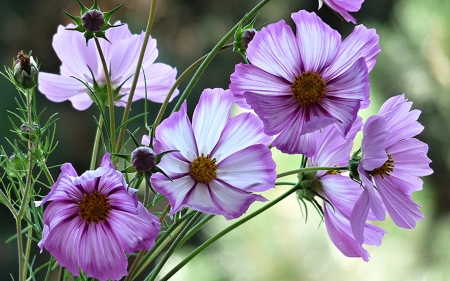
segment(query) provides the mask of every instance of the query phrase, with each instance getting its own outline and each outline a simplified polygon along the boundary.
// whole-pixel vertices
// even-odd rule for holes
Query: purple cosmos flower
[[[363,128],[362,157],[358,170],[364,189],[353,210],[351,219],[353,232],[357,241],[362,242],[364,230],[361,223],[365,220],[370,209],[378,220],[385,220],[386,210],[394,222],[399,226],[405,228],[414,228],[417,221],[423,219],[423,214],[419,211],[420,206],[412,200],[412,193],[422,189],[423,182],[419,177],[429,175],[432,171],[429,166],[431,160],[427,157],[428,147],[425,143],[413,138],[423,130],[423,126],[416,121],[420,114],[420,110],[411,110],[412,102],[408,102],[402,94],[391,98],[385,102],[377,115],[369,117]]]
[[[247,49],[247,56],[251,64],[238,64],[231,76],[230,88],[237,98],[237,104],[246,107],[244,99],[264,122],[264,132],[269,135],[278,135],[272,144],[285,153],[299,153],[310,156],[314,155],[316,150],[314,138],[309,134],[332,124],[338,128],[343,135],[347,134],[356,118],[359,109],[367,107],[369,103],[369,88],[368,73],[374,66],[376,57],[380,50],[378,43],[378,36],[374,29],[369,30],[360,24],[343,42],[338,32],[332,29],[313,13],[301,11],[291,15],[297,27],[296,36],[284,21],[269,25],[256,34]]]
[[[75,77],[87,83],[94,89],[94,81],[98,84],[97,94],[101,100],[107,101],[107,95],[105,75],[102,66],[95,44],[86,45],[86,40],[82,33],[65,29],[75,27],[71,24],[66,27],[60,26],[53,38],[53,48],[62,62],[60,75],[41,72],[39,76],[39,84],[38,88],[50,101],[59,102],[70,100],[76,110],[85,110],[91,105],[92,101],[85,86],[74,78]],[[112,86],[115,93],[115,99],[116,105],[122,106],[126,103],[131,86],[140,50],[145,34],[132,35],[126,24],[106,30],[106,37],[111,41],[99,40],[110,72]],[[142,65],[143,71],[141,71],[133,100],[145,98],[145,82],[147,87],[147,96],[149,100],[156,102],[163,102],[169,90],[175,81],[176,69],[162,63],[153,63],[158,55],[155,39],[151,39],[148,44]],[[172,96],[172,98],[179,94],[177,90]],[[144,77],[143,72],[145,72],[146,81]],[[118,21],[115,25],[121,24]]]
[[[350,221],[352,211],[355,204],[362,192],[360,185],[348,177],[338,173],[323,171],[318,171],[312,180],[311,185],[319,195],[323,197],[324,201],[324,220],[330,238],[337,248],[345,255],[349,257],[361,257],[364,261],[368,261],[369,257],[367,250],[363,248],[361,244],[356,241],[353,234]],[[349,155],[353,145],[353,139],[362,126],[361,118],[358,117],[348,134],[346,139],[341,135],[335,127],[330,126],[315,134],[315,139],[318,144],[318,153],[309,159],[309,166],[343,166],[347,165],[350,157]],[[363,226],[365,231],[364,234],[364,243],[368,245],[380,246],[385,230],[365,222]],[[374,215],[370,214],[368,219],[375,219]]]
[[[335,11],[341,15],[347,22],[351,22],[355,24],[356,24],[356,22],[355,18],[350,15],[349,12],[355,12],[359,11],[364,0],[319,0],[319,10],[321,5],[322,1],[328,6]]]
[[[267,147],[273,139],[263,133],[263,126],[261,121],[251,113],[244,113],[229,119],[233,98],[231,91],[220,89],[205,89],[193,114],[192,126],[187,115],[185,102],[179,112],[174,113],[157,127],[154,146],[156,154],[171,150],[180,150],[164,156],[158,166],[165,171],[172,181],[161,174],[153,174],[151,181],[156,190],[167,197],[171,206],[171,215],[184,207],[188,207],[198,211],[216,215],[222,215],[227,219],[232,219],[241,216],[254,201],[266,201],[264,197],[252,193],[261,192],[273,187],[276,177],[275,164],[271,157],[271,152]]]
[[[115,170],[108,153],[103,158],[101,165],[96,170],[88,171],[78,176],[72,165],[66,162],[61,168],[62,172],[48,195],[42,201],[36,202],[37,207],[48,201],[52,201],[44,211],[44,227],[42,240],[38,244],[42,252],[43,248],[48,250],[52,256],[74,276],[79,276],[79,268],[89,276],[102,280],[112,279],[118,280],[127,274],[127,259],[125,252],[130,254],[136,251],[144,249],[150,250],[154,244],[160,228],[160,224],[158,218],[148,212],[144,206],[137,200],[136,190],[127,187],[121,173]]]

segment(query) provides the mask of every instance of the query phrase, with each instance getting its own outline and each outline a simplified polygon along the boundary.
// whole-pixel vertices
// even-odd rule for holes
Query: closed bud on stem
[[[30,89],[35,87],[38,83],[38,76],[39,72],[37,64],[32,56],[25,53],[22,50],[18,53],[17,58],[13,64],[13,75],[14,79],[18,86],[24,89]]]
[[[154,149],[152,149],[148,147],[138,147],[132,152],[131,157],[131,163],[137,172],[142,173],[146,173],[151,171],[156,165],[157,157],[153,150]]]

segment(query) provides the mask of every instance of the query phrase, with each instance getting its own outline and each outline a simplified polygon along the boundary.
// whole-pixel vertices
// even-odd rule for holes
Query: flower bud
[[[34,139],[34,135],[37,130],[39,130],[39,125],[35,123],[32,124],[30,128],[30,125],[25,123],[21,125],[20,129],[22,133],[21,134],[23,137],[31,141],[35,140]]]
[[[137,172],[144,173],[146,173],[152,170],[156,165],[157,157],[153,150],[154,149],[152,149],[148,147],[138,147],[132,152],[131,157],[131,163]]]
[[[248,29],[244,30],[242,34],[240,39],[241,43],[240,48],[246,51],[248,47],[248,45],[253,38],[257,32],[254,28],[250,28],[252,29]]]
[[[17,59],[13,65],[13,75],[14,79],[19,86],[24,89],[30,89],[36,87],[38,81],[38,77],[39,71],[36,63],[33,57],[24,53],[22,49],[17,55]]]
[[[82,22],[82,26],[86,29],[86,31],[94,33],[101,31],[102,28],[105,23],[105,19],[103,13],[97,10],[88,10],[81,18]]]

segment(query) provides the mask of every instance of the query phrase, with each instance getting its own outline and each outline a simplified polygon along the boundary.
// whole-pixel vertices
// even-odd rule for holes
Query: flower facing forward
[[[362,226],[370,210],[378,220],[385,220],[386,210],[394,222],[399,226],[405,228],[414,228],[417,221],[423,219],[423,214],[419,211],[420,206],[412,200],[412,193],[422,189],[423,182],[419,177],[429,175],[432,171],[429,166],[430,160],[427,156],[428,146],[414,137],[422,131],[423,127],[417,120],[420,114],[419,110],[411,110],[412,102],[408,102],[402,94],[391,98],[385,102],[376,116],[369,117],[363,128],[362,157],[358,170],[364,189],[352,213],[352,228],[356,239],[362,243],[364,230]]]
[[[355,12],[359,11],[364,0],[319,0],[319,9],[320,7],[322,2],[323,2],[332,9],[338,13],[347,21],[356,24],[356,21],[354,17],[349,14],[349,12]]]
[[[171,181],[161,174],[153,174],[151,182],[156,190],[167,197],[171,207],[171,215],[185,207],[215,215],[222,215],[227,219],[232,219],[241,216],[254,201],[265,201],[265,198],[252,192],[261,192],[273,187],[276,177],[275,164],[271,157],[271,152],[267,147],[273,139],[263,133],[262,123],[257,117],[250,113],[245,113],[229,119],[233,99],[233,95],[229,90],[215,89],[205,89],[195,110],[191,125],[186,112],[186,102],[179,111],[174,113],[157,127],[154,147],[156,153],[173,150],[180,151],[170,153],[163,157],[158,166],[169,176]]]
[[[247,49],[247,56],[251,64],[238,64],[231,76],[230,88],[235,95],[239,105],[245,106],[244,98],[264,123],[264,132],[269,135],[278,135],[272,144],[285,153],[300,153],[310,156],[314,155],[316,150],[314,138],[309,133],[315,132],[333,123],[343,135],[347,134],[356,118],[359,109],[367,107],[369,103],[369,88],[368,73],[374,66],[376,57],[379,52],[378,37],[374,29],[370,30],[361,25],[356,27],[352,33],[342,43],[339,33],[321,21],[317,14],[301,11],[291,15],[297,27],[296,36],[284,21],[269,25],[256,34]]]
[[[360,185],[349,177],[337,172],[326,171],[322,170],[315,173],[307,184],[312,189],[309,189],[313,196],[318,195],[324,200],[323,213],[325,224],[330,238],[337,248],[345,255],[349,257],[361,257],[364,261],[368,261],[369,257],[367,250],[362,247],[362,244],[358,243],[354,237],[351,226],[350,221],[352,211],[355,204],[362,192]],[[350,131],[347,139],[342,136],[335,127],[330,126],[317,133],[315,139],[318,144],[318,154],[308,159],[309,165],[313,167],[326,166],[346,166],[350,157],[349,155],[353,145],[353,139],[362,126],[361,118],[358,117]],[[364,244],[379,246],[385,232],[383,229],[365,222],[364,227]],[[368,219],[375,219],[371,213]]]
[[[44,224],[43,237],[38,246],[48,250],[52,256],[74,276],[79,276],[79,268],[89,276],[103,281],[109,279],[118,280],[127,274],[127,258],[124,252],[131,254],[136,251],[144,249],[150,250],[159,232],[160,224],[158,218],[148,212],[138,200],[134,189],[127,188],[121,173],[115,170],[108,153],[103,158],[101,165],[96,170],[88,171],[78,176],[72,165],[66,162],[61,168],[62,172],[48,195],[42,201],[36,202],[37,207],[51,200],[44,213]]]
[[[62,62],[60,70],[61,75],[41,72],[39,76],[39,84],[38,88],[50,101],[59,102],[70,100],[75,109],[86,110],[93,102],[86,87],[73,76],[88,84],[94,89],[100,100],[106,103],[107,99],[107,93],[105,76],[96,45],[91,42],[86,47],[86,39],[81,33],[65,29],[75,27],[71,24],[66,27],[60,26],[53,38],[53,48]],[[128,26],[125,24],[106,31],[106,36],[111,43],[104,40],[99,40],[109,71],[116,105],[122,106],[126,103],[131,86],[138,58],[145,34],[134,35],[129,31]],[[147,99],[156,102],[163,102],[169,90],[175,82],[176,69],[162,63],[154,63],[158,55],[155,39],[151,39],[147,46],[139,78],[132,101],[145,98],[145,90],[147,86]],[[172,98],[179,94],[177,90],[172,96]]]

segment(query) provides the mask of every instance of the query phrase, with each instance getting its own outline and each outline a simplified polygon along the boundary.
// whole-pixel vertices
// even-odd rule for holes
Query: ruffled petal
[[[291,28],[282,19],[278,22],[267,26],[257,33],[249,44],[247,51],[247,56],[250,62],[255,66],[275,76],[283,78],[291,83],[293,82],[296,76],[302,73],[302,70],[300,64],[300,55],[295,36]]]
[[[367,171],[371,171],[382,166],[388,159],[386,152],[386,143],[390,133],[386,129],[386,122],[383,117],[377,116],[370,116],[367,120],[363,128],[363,137],[361,149],[362,149],[363,157],[361,161],[361,166]]]
[[[196,183],[194,179],[189,175],[177,179],[173,179],[173,181],[168,180],[164,175],[157,173],[159,174],[153,174],[151,180],[152,185],[157,191],[166,196],[171,206],[170,214],[173,214],[179,211],[186,206],[186,200],[191,190],[196,188]]]
[[[253,194],[247,192],[233,187],[225,183],[216,180],[212,180],[208,185],[210,190],[211,197],[217,208],[223,213],[224,217],[228,220],[240,217],[242,215],[246,212],[251,204],[256,201],[264,202],[268,200],[259,195]]]
[[[235,101],[241,107],[249,109],[250,107],[244,96],[244,93],[252,93],[264,95],[275,96],[279,95],[291,97],[295,101],[292,97],[292,90],[290,86],[293,83],[282,78],[267,72],[253,65],[240,63],[235,66],[235,72],[230,76],[231,84],[228,86],[233,93]]]
[[[234,187],[250,192],[261,192],[274,187],[274,185],[276,178],[276,165],[272,158],[272,153],[267,147],[261,144],[257,144],[240,150],[229,156],[217,164],[218,169],[216,172],[218,181],[224,182]]]
[[[354,12],[358,11],[361,7],[361,5],[364,0],[323,0],[325,3],[327,5],[332,9],[341,15],[347,22],[351,22],[355,24],[356,24],[356,19],[347,12]]]
[[[368,261],[370,256],[366,250],[354,239],[349,220],[345,218],[337,211],[331,207],[326,203],[324,210],[324,219],[328,234],[330,238],[334,244],[345,256],[350,257],[361,257],[364,261]]]
[[[63,223],[58,224],[53,228],[50,227],[50,231],[45,242],[45,247],[58,262],[60,266],[64,266],[73,276],[79,276],[79,272],[78,268],[79,262],[78,250],[80,246],[81,237],[85,234],[86,223],[78,216],[72,220],[68,220]]]
[[[262,144],[268,147],[271,143],[273,138],[266,135],[263,131],[263,122],[252,113],[242,113],[229,120],[224,129],[215,149],[211,153],[211,157],[216,158],[218,162],[232,154],[251,145],[258,144]]]
[[[175,152],[171,153],[171,156],[176,157],[182,160],[189,160],[190,163],[198,157],[198,152],[192,127],[186,112],[186,103],[185,101],[179,111],[173,113],[158,126],[156,130],[156,139],[154,148],[156,153],[158,154],[165,151],[174,150],[178,150],[181,152]]]
[[[215,89],[205,89],[202,94],[194,112],[192,122],[192,126],[196,140],[198,151],[199,154],[204,153],[205,155],[211,153],[216,145],[230,117],[231,108],[233,101],[233,97],[231,91],[217,88]]]
[[[394,223],[400,227],[412,229],[416,226],[416,221],[422,220],[424,218],[423,215],[419,209],[421,206],[413,201],[410,194],[403,193],[400,189],[393,185],[387,180],[383,180],[380,176],[375,176],[375,182],[379,193],[385,205],[386,209]]]
[[[298,47],[301,55],[302,71],[308,71],[320,73],[332,63],[339,51],[341,44],[341,35],[335,30],[334,30],[322,21],[315,13],[310,13],[302,10],[291,15],[296,25],[296,34]]]
[[[119,242],[116,238],[113,230],[110,225],[102,223],[92,223],[88,225],[87,224],[85,232],[80,238],[78,250],[79,262],[80,267],[88,276],[99,279],[101,281],[106,281],[107,279],[118,280],[127,274],[127,268],[128,262],[125,254]]]
[[[118,247],[131,254],[137,250],[145,248],[149,251],[155,242],[155,239],[159,231],[159,221],[154,215],[148,214],[156,218],[149,221],[144,219],[135,214],[114,210],[112,210],[108,216],[108,222],[118,242]],[[141,206],[145,209],[145,207]]]

